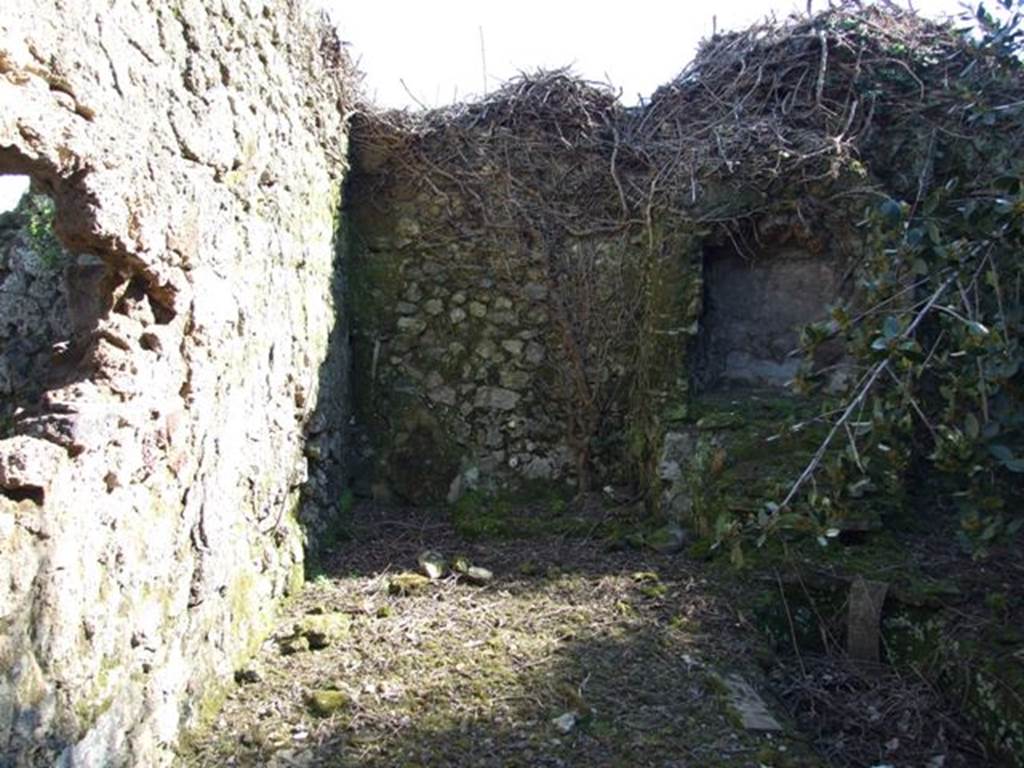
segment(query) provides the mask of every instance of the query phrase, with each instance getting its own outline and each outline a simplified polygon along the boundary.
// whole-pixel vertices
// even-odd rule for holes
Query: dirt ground
[[[728,700],[725,678],[737,672],[758,691],[766,690],[755,634],[726,600],[710,591],[703,565],[679,555],[632,549],[610,550],[604,542],[583,537],[469,541],[458,536],[444,520],[422,512],[367,507],[355,510],[358,524],[285,611],[277,631],[229,691],[221,709],[181,752],[180,764],[187,768],[222,766],[578,766],[771,766],[775,768],[824,765],[772,700],[767,705],[784,726],[779,734],[746,730]],[[398,574],[417,571],[417,556],[427,549],[489,569],[494,579],[478,586],[452,572],[406,595],[396,586]],[[340,612],[350,617],[346,637],[317,650],[282,651],[295,624],[310,616],[334,616]]]

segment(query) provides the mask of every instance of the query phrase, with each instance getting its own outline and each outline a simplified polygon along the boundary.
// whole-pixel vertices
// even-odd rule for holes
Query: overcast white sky
[[[781,17],[806,9],[806,0],[621,0],[605,4],[576,0],[517,0],[513,3],[488,0],[437,0],[433,2],[318,0],[334,20],[366,75],[366,91],[384,106],[416,106],[402,82],[418,101],[430,107],[445,104],[493,88],[521,71],[570,65],[589,80],[609,81],[622,91],[623,102],[633,104],[676,75],[692,58],[699,40],[711,33],[717,16],[718,30],[739,28],[773,13]],[[959,0],[914,0],[914,7],[929,16],[959,11]],[[825,7],[827,0],[813,0],[815,10]]]
[[[365,89],[381,106],[437,106],[491,90],[519,72],[570,65],[581,75],[592,80],[609,82],[622,91],[623,102],[633,104],[676,75],[692,57],[699,40],[712,32],[715,21],[719,30],[741,27],[774,12],[779,16],[806,9],[806,1],[782,0],[617,0],[603,8],[592,0],[519,0],[503,2],[492,0],[373,0],[357,3],[346,0],[309,0],[327,9],[366,76]],[[13,208],[28,183],[16,177],[0,177],[0,211]],[[916,9],[930,16],[958,11],[961,0],[914,0]],[[824,7],[826,0],[814,0],[815,10]]]

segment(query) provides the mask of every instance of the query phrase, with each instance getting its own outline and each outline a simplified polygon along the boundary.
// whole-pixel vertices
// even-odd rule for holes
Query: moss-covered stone
[[[347,614],[339,612],[316,614],[305,616],[294,624],[293,628],[295,636],[300,636],[306,639],[309,649],[314,650],[325,648],[346,638],[350,632],[351,619]]]
[[[308,639],[302,635],[291,635],[278,640],[278,645],[283,655],[291,655],[304,652],[309,651],[310,647]]]
[[[519,482],[502,491],[491,493],[480,490],[473,490],[463,494],[451,507],[451,520],[457,531],[468,538],[505,538],[579,534],[593,530],[594,522],[575,513],[571,503],[571,489],[564,484],[538,480]]]
[[[392,595],[403,596],[408,596],[420,593],[427,589],[431,584],[431,580],[426,576],[420,574],[408,572],[395,574],[388,579],[388,587],[389,591]]]
[[[331,717],[345,712],[352,704],[352,697],[345,692],[331,689],[315,689],[307,693],[305,699],[310,712],[319,717]]]

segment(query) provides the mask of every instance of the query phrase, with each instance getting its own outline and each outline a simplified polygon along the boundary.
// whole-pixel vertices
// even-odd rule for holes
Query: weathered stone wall
[[[643,226],[566,241],[554,271],[539,242],[511,233],[505,236],[475,219],[465,190],[447,182],[444,157],[453,152],[441,138],[429,147],[440,169],[428,182],[374,155],[370,169],[356,167],[351,196],[357,410],[369,435],[363,476],[378,481],[370,491],[417,504],[453,500],[468,487],[500,492],[538,480],[574,483],[579,469],[572,439],[572,391],[566,391],[564,374],[573,366],[561,337],[573,324],[560,322],[559,311],[606,313],[614,321],[588,330],[587,345],[593,350],[617,333],[611,354],[593,357],[615,390],[589,443],[598,481],[641,484],[653,510],[708,532],[707,514],[694,515],[694,477],[706,482],[710,452],[698,450],[693,403],[702,393],[737,387],[778,389],[767,397],[784,399],[801,363],[798,339],[801,326],[828,318],[828,306],[853,290],[848,271],[857,250],[852,211],[836,211],[810,226],[786,211],[763,214],[749,233],[744,256],[724,228],[701,229],[662,215]],[[596,264],[603,273],[585,300],[565,296]],[[841,351],[824,345],[821,365],[837,363]],[[740,400],[763,396],[753,389],[734,395]],[[501,206],[500,191],[483,204]]]
[[[338,462],[346,380],[344,345],[328,346],[344,334],[335,236],[345,151],[346,62],[332,33],[294,1],[150,2],[14,2],[0,16],[0,173],[26,173],[57,202],[56,229],[66,247],[100,260],[66,272],[70,343],[58,349],[38,403],[24,403],[0,454],[0,765],[166,765],[181,726],[196,720],[223,680],[265,634],[277,600],[302,580],[302,535],[295,517],[311,460]],[[331,381],[331,398],[321,397],[322,381]],[[326,476],[314,466],[323,499]],[[317,447],[302,454],[309,434]]]
[[[457,190],[442,193],[410,175],[380,173],[357,166],[348,206],[353,222],[351,249],[356,408],[368,436],[361,478],[375,483],[364,491],[413,503],[453,501],[468,489],[496,492],[550,489],[572,491],[578,479],[580,430],[574,431],[573,418],[578,412],[571,378],[578,369],[599,385],[605,404],[588,450],[594,475],[604,483],[623,479],[631,470],[626,459],[626,423],[634,382],[631,373],[644,314],[620,292],[633,289],[649,259],[645,239],[632,232],[568,238],[552,256],[539,243],[511,232],[507,236],[474,222]],[[574,333],[585,342],[587,361],[574,361],[564,335]]]

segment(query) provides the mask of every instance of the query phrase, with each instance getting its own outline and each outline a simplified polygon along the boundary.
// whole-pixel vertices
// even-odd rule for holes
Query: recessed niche
[[[768,249],[754,258],[745,257],[731,247],[716,247],[706,253],[704,271],[705,288],[704,309],[698,344],[697,385],[704,390],[739,385],[785,387],[798,371],[801,359],[797,350],[800,329],[803,325],[822,319],[838,295],[841,276],[837,261],[826,256],[812,255],[798,248],[780,247]]]

